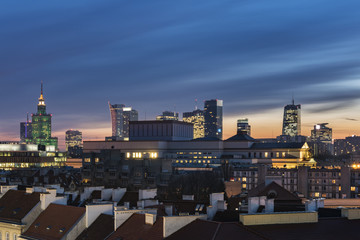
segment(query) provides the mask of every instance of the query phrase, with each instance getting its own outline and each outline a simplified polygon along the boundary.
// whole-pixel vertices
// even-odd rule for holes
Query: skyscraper
[[[158,115],[156,118],[156,120],[174,120],[178,121],[179,119],[179,113],[169,111],[165,111],[161,114],[163,115]]]
[[[77,130],[67,130],[65,134],[65,142],[66,150],[68,154],[68,156],[73,157],[81,157],[82,153],[83,144],[82,143],[82,132],[81,132]]]
[[[205,137],[204,117],[204,111],[202,110],[197,109],[191,112],[184,112],[183,115],[183,121],[186,122],[191,123],[193,124],[194,134],[194,139],[201,138]]]
[[[238,135],[240,133],[245,133],[250,136],[251,132],[251,127],[248,123],[248,118],[241,118],[237,120],[237,131]]]
[[[29,121],[29,118],[27,114],[27,121],[25,122],[21,122],[20,125],[20,142],[26,142],[26,139],[31,138],[32,138],[32,130],[31,121]]]
[[[223,125],[223,100],[213,99],[205,101],[204,108],[205,133],[205,137],[213,137],[217,138],[222,139]]]
[[[41,94],[39,100],[38,98],[37,112],[36,114],[32,114],[32,124],[31,122],[32,130],[31,138],[27,139],[26,138],[26,142],[35,144],[48,146],[50,145],[55,146],[56,149],[58,146],[58,138],[54,137],[51,137],[51,124],[52,114],[48,114],[46,111],[46,106],[43,94],[43,84],[41,81]]]
[[[123,104],[117,104],[111,105],[109,101],[109,106],[111,115],[112,125],[112,135],[113,139],[118,140],[129,140],[129,121],[138,121],[138,112],[130,107],[125,107],[125,105]]]
[[[292,104],[284,106],[284,110],[283,123],[282,135],[287,135],[291,137],[293,137],[297,135],[301,135],[301,105],[295,105],[293,99]]]
[[[311,130],[311,139],[312,143],[314,146],[314,155],[325,154],[333,154],[332,133],[332,128],[325,126],[329,123],[321,123],[314,125],[314,130]]]
[[[65,141],[66,151],[69,151],[69,148],[73,148],[75,147],[82,148],[82,132],[81,132],[77,130],[67,130],[65,136]]]

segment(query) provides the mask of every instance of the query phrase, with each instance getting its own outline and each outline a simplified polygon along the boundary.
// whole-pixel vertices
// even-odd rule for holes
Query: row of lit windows
[[[211,161],[209,160],[176,160],[176,163],[211,163]]]
[[[131,152],[133,153],[127,152],[126,154],[126,158],[135,158],[139,159],[143,157],[144,155],[148,154],[149,157],[153,159],[157,158],[158,157],[158,153],[156,152],[142,152],[144,153],[140,152]]]

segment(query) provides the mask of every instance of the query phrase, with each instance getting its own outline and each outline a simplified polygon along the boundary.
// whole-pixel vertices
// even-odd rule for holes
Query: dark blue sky
[[[300,1],[278,0],[193,1],[188,0],[174,1],[99,1],[82,0],[72,1],[16,1],[2,1],[0,13],[0,57],[1,101],[0,134],[2,140],[15,140],[19,135],[19,122],[24,120],[27,112],[35,112],[41,79],[44,83],[48,111],[53,113],[53,130],[60,140],[64,138],[63,131],[71,128],[83,130],[85,138],[99,138],[110,134],[110,120],[107,102],[127,104],[138,110],[141,118],[153,118],[163,110],[190,111],[194,108],[194,99],[198,99],[201,107],[203,99],[219,98],[224,100],[225,134],[232,135],[236,118],[246,116],[250,118],[255,136],[280,135],[283,106],[290,102],[293,92],[297,103],[303,104],[304,136],[309,134],[307,129],[317,122],[329,122],[339,136],[358,133],[360,86],[360,32],[359,1],[304,0]]]

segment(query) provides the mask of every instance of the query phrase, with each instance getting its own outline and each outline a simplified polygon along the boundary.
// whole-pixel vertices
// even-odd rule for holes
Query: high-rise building
[[[293,99],[292,104],[290,104],[285,106],[284,109],[283,124],[282,135],[287,135],[291,137],[293,137],[297,135],[301,135],[301,105],[295,105]]]
[[[73,148],[77,147],[78,148],[82,148],[82,132],[81,132],[77,130],[67,130],[65,136],[65,141],[66,151],[69,151],[69,148]]]
[[[32,124],[31,122],[32,131],[31,138],[26,139],[26,143],[31,143],[39,145],[50,146],[55,146],[56,150],[57,149],[58,145],[58,138],[54,137],[51,136],[51,124],[52,114],[48,114],[46,111],[46,106],[43,94],[43,85],[41,82],[41,94],[39,100],[38,98],[37,112],[36,114],[32,114]]]
[[[66,150],[68,154],[68,156],[75,158],[83,156],[82,155],[82,151],[83,147],[82,140],[82,132],[81,132],[77,130],[67,130],[65,134],[65,142]]]
[[[237,133],[245,133],[250,136],[251,132],[251,127],[248,122],[248,118],[241,118],[237,120]]]
[[[129,121],[137,121],[138,119],[138,112],[130,107],[125,107],[125,105],[123,104],[117,104],[111,105],[109,101],[109,106],[111,115],[112,125],[112,138],[116,140],[125,140],[125,141],[129,140]]]
[[[179,113],[169,111],[165,111],[161,114],[163,115],[158,115],[156,118],[156,120],[174,120],[178,121],[179,119]]]
[[[314,128],[315,129],[311,130],[311,140],[314,141],[318,141],[331,144],[332,142],[332,128],[330,128],[326,126],[328,123],[322,123],[314,125]]]
[[[223,125],[223,100],[213,99],[205,101],[204,108],[205,133],[205,137],[213,137],[217,138],[222,139]]]
[[[332,133],[332,128],[325,126],[329,123],[321,123],[314,125],[314,130],[311,130],[311,142],[312,140],[314,154],[315,156],[323,154],[333,154]]]
[[[21,122],[20,125],[20,142],[22,142],[22,143],[26,142],[26,139],[31,138],[32,138],[32,131],[31,120],[30,122],[27,114],[27,121],[25,122]]]
[[[183,115],[183,121],[185,122],[192,123],[193,125],[194,139],[201,138],[205,137],[204,117],[204,111],[202,110],[197,109],[191,112],[184,112]]]

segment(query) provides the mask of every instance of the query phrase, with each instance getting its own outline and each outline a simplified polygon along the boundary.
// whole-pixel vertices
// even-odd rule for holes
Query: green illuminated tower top
[[[52,115],[46,113],[46,106],[43,93],[43,84],[41,81],[41,93],[39,99],[38,98],[37,112],[36,114],[32,114],[32,139],[30,141],[35,144],[48,146],[50,145],[55,146],[56,149],[58,145],[58,139],[54,137],[51,137],[51,121]]]

